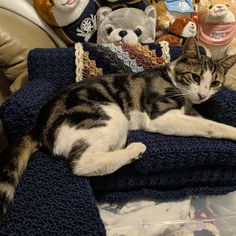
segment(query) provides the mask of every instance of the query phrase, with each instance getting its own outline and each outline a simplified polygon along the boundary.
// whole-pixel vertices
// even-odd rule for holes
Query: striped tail
[[[20,178],[23,173],[32,154],[38,150],[38,141],[34,140],[30,134],[29,134],[22,137],[19,142],[18,142],[3,153],[3,156],[0,157],[0,219],[2,219],[6,212],[8,204],[13,200],[15,189],[18,183]]]

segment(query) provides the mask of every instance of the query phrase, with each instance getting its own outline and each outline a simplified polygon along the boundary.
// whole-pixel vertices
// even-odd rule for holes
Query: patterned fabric
[[[126,44],[102,44],[104,45],[88,44],[84,43],[84,44],[77,43],[75,46],[76,54],[75,52],[77,69],[76,72],[76,82],[84,78],[92,77],[105,74],[124,72],[132,72],[136,73],[151,69],[158,64],[164,63],[165,61],[162,48],[160,45],[156,45],[155,49],[150,48],[151,44],[149,45],[141,45],[133,46]],[[156,55],[158,50],[160,55]],[[83,60],[80,59],[83,58]]]

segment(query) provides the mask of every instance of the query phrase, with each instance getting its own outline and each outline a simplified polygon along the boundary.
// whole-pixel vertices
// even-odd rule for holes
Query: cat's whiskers
[[[189,95],[189,93],[179,93],[173,92],[172,94],[170,93],[171,94],[167,97],[174,98],[183,98],[187,95]]]

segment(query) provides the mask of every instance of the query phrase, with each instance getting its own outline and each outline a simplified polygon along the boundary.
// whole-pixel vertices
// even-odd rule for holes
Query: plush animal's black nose
[[[123,38],[124,37],[127,35],[127,31],[123,30],[119,32],[119,36]]]

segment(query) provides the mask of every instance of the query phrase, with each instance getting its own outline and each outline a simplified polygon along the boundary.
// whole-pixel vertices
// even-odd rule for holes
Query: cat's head
[[[236,62],[236,55],[228,56],[218,60],[213,61],[212,59],[206,56],[199,53],[199,49],[196,41],[194,38],[190,37],[186,42],[183,48],[182,54],[180,58],[170,64],[170,75],[175,86],[181,91],[182,95],[193,103],[196,104],[202,103],[208,99],[214,94],[219,91],[224,84],[225,80],[225,76],[228,71]]]

